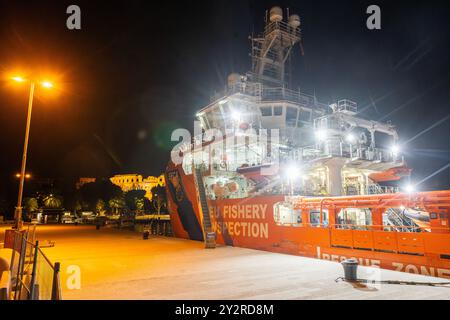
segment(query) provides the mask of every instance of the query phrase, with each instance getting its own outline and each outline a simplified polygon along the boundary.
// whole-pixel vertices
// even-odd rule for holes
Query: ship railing
[[[240,81],[228,86],[223,90],[215,93],[211,98],[211,101],[216,101],[228,96],[235,94],[242,94],[253,97],[257,100],[261,100],[262,88],[262,84],[260,83],[244,81]]]
[[[299,38],[301,35],[300,28],[291,27],[289,24],[283,21],[273,21],[275,22],[271,22],[265,26],[264,35],[264,37],[275,31],[280,31],[285,32],[290,34],[294,37]]]
[[[262,91],[262,101],[288,101],[300,104],[300,105],[308,107],[321,106],[326,106],[318,102],[314,96],[303,93],[299,90],[297,91],[283,87],[264,87]]]
[[[393,186],[385,186],[375,185],[371,185],[367,187],[367,194],[385,194],[398,193],[399,191],[399,187]]]
[[[277,87],[266,87],[261,84],[262,83],[245,81],[246,82],[237,82],[226,88],[226,89],[215,94],[211,97],[211,101],[216,101],[227,96],[238,93],[244,94],[250,96],[255,97],[257,101],[286,101],[295,103],[310,108],[318,107],[326,109],[326,105],[317,101],[316,97],[314,96],[303,93],[299,90],[295,90],[289,89],[283,86]]]
[[[414,232],[429,232],[430,228],[408,225],[403,226],[401,225],[397,226],[387,225],[369,225],[347,224],[333,224],[331,225],[327,222],[321,223],[317,222],[317,223],[312,222],[308,223],[304,223],[300,222],[293,225],[298,226],[331,229],[345,230],[374,231],[401,232],[405,232],[409,233]],[[447,230],[449,229],[442,228],[442,230]]]
[[[360,147],[334,141],[327,141],[322,143],[301,148],[300,154],[304,160],[311,160],[316,158],[333,157],[341,157],[353,159],[377,162],[402,162],[404,158],[393,155],[392,152],[382,148],[376,148]]]
[[[336,229],[359,230],[374,231],[378,231],[403,232],[424,232],[429,231],[429,229],[412,225],[384,225],[386,224],[380,225],[367,225],[347,224],[335,224],[330,226],[331,228]]]

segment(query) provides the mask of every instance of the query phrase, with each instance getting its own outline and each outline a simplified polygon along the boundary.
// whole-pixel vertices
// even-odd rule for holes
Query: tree
[[[118,214],[120,210],[121,210],[126,206],[124,197],[122,196],[118,197],[115,197],[110,199],[108,203],[110,208],[113,210],[113,213]]]
[[[97,210],[95,210],[97,214],[102,216],[105,215],[106,209],[106,203],[102,199],[98,199],[95,208]]]
[[[39,208],[38,200],[37,199],[32,197],[33,198],[28,198],[24,199],[24,203],[25,203],[24,207],[28,214],[32,213],[38,210]]]
[[[157,210],[157,214],[161,214],[161,210],[166,207],[167,200],[166,195],[166,189],[161,186],[157,186],[152,188],[151,193],[152,191],[152,197],[153,207]]]
[[[145,193],[147,193],[143,190],[131,190],[125,193],[125,201],[126,205],[130,210],[135,211],[142,211],[144,208],[145,200]]]
[[[77,213],[83,209],[82,201],[78,200],[77,199],[74,205],[74,208],[73,208],[75,211]]]
[[[62,208],[63,202],[62,198],[53,194],[48,194],[50,195],[45,196],[43,200],[44,207],[46,208],[53,209],[58,209]]]
[[[98,179],[94,182],[85,184],[78,190],[78,195],[81,200],[87,203],[90,209],[94,211],[96,210],[97,201],[100,199],[110,199],[122,196],[123,194],[122,190],[117,186],[113,184],[109,179]]]

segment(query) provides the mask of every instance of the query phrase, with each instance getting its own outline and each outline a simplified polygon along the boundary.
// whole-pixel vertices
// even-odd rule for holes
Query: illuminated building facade
[[[124,193],[131,190],[144,190],[146,193],[145,197],[152,201],[152,195],[151,191],[153,187],[160,186],[165,186],[165,181],[163,173],[159,177],[151,176],[145,178],[141,175],[137,174],[122,174],[120,175],[116,175],[111,178],[110,177],[110,181],[121,188]]]

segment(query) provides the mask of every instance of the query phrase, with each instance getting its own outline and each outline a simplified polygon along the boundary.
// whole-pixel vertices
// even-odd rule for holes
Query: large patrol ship
[[[293,49],[302,44],[300,17],[273,6],[266,14],[264,32],[257,37],[251,37],[252,70],[244,74],[230,74],[226,88],[211,99],[211,103],[198,111],[194,135],[174,148],[166,172],[169,210],[174,234],[179,237],[206,242],[206,246],[227,245],[319,258],[339,262],[347,258],[356,258],[361,265],[372,266],[419,274],[450,278],[450,234],[449,223],[450,191],[415,192],[413,186],[407,184],[410,171],[398,145],[399,138],[394,125],[363,118],[358,112],[357,102],[345,99],[329,104],[321,103],[316,97],[289,87],[287,66]]]

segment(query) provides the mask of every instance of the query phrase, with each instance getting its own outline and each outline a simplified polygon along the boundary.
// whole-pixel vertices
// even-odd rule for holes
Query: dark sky
[[[145,174],[159,174],[164,168],[169,156],[171,129],[179,127],[192,128],[195,111],[209,102],[209,96],[224,85],[229,72],[245,72],[250,67],[248,35],[261,30],[265,11],[274,5],[287,6],[302,17],[305,54],[303,58],[297,48],[292,54],[293,82],[309,93],[315,92],[319,99],[326,103],[347,97],[358,102],[361,109],[375,101],[362,115],[378,119],[391,120],[398,128],[402,141],[406,141],[450,114],[450,6],[444,1],[267,1],[263,0],[215,1],[33,1],[12,0],[0,2],[0,71],[4,74],[19,68],[51,73],[58,81],[54,94],[36,90],[29,154],[29,171],[39,177],[109,176],[116,173],[137,172]],[[26,114],[27,88],[1,81],[0,86],[0,113],[1,181],[7,181],[19,168]],[[405,145],[407,160],[414,169],[413,180],[421,181],[450,162],[450,119],[430,130]],[[69,31],[66,27],[66,7],[71,4],[79,4],[82,12],[82,31]],[[382,30],[370,31],[366,28],[366,7],[375,2],[382,9]],[[450,168],[422,182],[421,189],[450,188]]]

